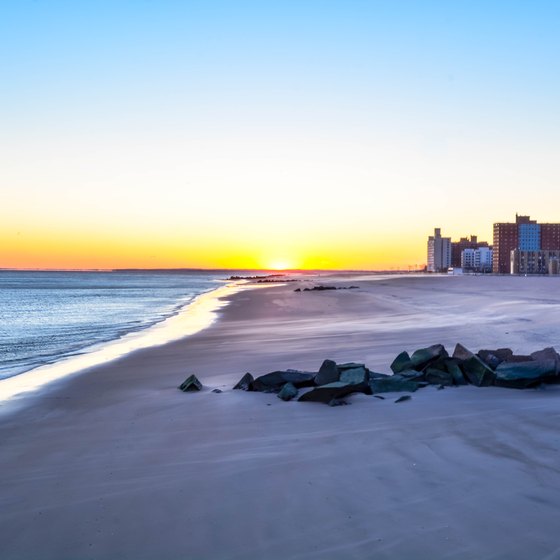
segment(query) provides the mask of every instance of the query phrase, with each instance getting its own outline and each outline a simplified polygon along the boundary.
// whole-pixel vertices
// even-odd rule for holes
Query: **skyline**
[[[0,69],[5,80],[0,92],[0,185],[3,199],[0,226],[0,268],[270,268],[278,263],[291,268],[334,269],[390,269],[425,263],[426,239],[435,226],[454,238],[474,234],[491,243],[493,222],[510,221],[516,212],[533,216],[541,222],[559,222],[558,197],[560,118],[556,106],[560,92],[559,47],[560,6],[552,2],[376,2],[157,2],[1,2],[0,6]]]

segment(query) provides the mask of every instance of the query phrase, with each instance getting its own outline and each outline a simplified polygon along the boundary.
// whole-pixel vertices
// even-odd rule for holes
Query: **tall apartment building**
[[[536,225],[536,221],[532,221],[529,216],[520,216],[516,215],[516,223],[495,223],[493,227],[493,265],[492,269],[494,273],[510,273],[511,267],[511,251],[519,247],[519,230],[521,225]],[[533,230],[529,229],[523,231],[523,236],[524,242],[528,240]]]
[[[429,236],[427,246],[428,253],[427,258],[427,272],[446,272],[451,265],[451,239],[448,237],[441,237],[441,228],[435,228],[433,236]]]
[[[451,245],[451,267],[462,267],[461,258],[462,252],[466,249],[476,249],[484,247],[488,248],[489,246],[487,242],[483,241],[478,241],[477,236],[473,235],[469,237],[463,237],[458,241],[453,241]]]
[[[522,216],[516,215],[515,223],[494,223],[493,260],[493,272],[502,273],[543,274],[552,273],[557,267],[557,260],[560,249],[560,223],[546,223],[540,224],[535,220],[531,220],[529,216]]]

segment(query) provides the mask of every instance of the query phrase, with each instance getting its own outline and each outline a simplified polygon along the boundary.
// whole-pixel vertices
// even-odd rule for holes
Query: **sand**
[[[90,369],[17,400],[17,411],[4,404],[0,418],[1,464],[0,555],[2,559],[340,559],[436,559],[560,559],[559,513],[560,505],[560,387],[532,390],[468,387],[418,390],[410,401],[395,405],[396,393],[383,400],[358,394],[348,399],[351,405],[333,408],[317,403],[282,402],[274,395],[231,391],[231,387],[247,370],[256,375],[278,368],[317,369],[323,359],[364,361],[374,370],[384,372],[397,352],[442,341],[450,350],[458,340],[470,348],[508,346],[517,352],[527,352],[550,345],[560,346],[560,278],[446,277],[321,278],[322,283],[360,286],[359,290],[293,293],[296,283],[234,294],[214,325],[190,337],[161,346],[140,350],[110,363]],[[206,386],[202,393],[184,394],[175,388],[189,373],[196,373]]]

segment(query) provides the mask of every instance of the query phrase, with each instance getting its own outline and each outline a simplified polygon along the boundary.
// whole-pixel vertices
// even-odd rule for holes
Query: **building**
[[[519,249],[515,249],[511,251],[511,263],[510,268],[512,274],[548,274],[557,275],[559,270],[560,250],[534,250],[526,251]]]
[[[433,236],[429,236],[427,246],[428,251],[427,272],[446,272],[451,265],[451,239],[447,237],[441,237],[441,228],[435,228]]]
[[[466,272],[471,272],[488,273],[492,271],[492,259],[493,251],[488,247],[481,247],[476,249],[468,248],[463,250],[461,256],[461,268]]]
[[[546,223],[540,224],[535,220],[531,220],[529,216],[522,216],[516,215],[516,223],[494,223],[493,261],[493,272],[519,274],[554,274],[558,267],[558,260],[560,256],[560,223]]]
[[[489,247],[488,243],[484,241],[479,242],[477,236],[472,235],[469,237],[463,237],[458,241],[452,242],[451,253],[451,266],[455,268],[456,267],[462,267],[461,258],[462,252],[466,249],[476,249],[484,247]]]
[[[532,225],[536,225],[536,221],[530,220],[530,216],[520,216],[516,215],[516,223],[495,223],[493,227],[493,265],[492,269],[494,273],[511,273],[511,251],[515,249],[519,248],[520,230],[520,226],[525,226],[521,233],[524,244],[529,245],[536,234],[534,229],[525,227]]]

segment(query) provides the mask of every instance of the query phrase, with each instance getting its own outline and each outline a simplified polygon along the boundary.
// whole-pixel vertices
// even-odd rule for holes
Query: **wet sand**
[[[560,278],[434,277],[351,278],[320,278],[320,284],[359,285],[357,290],[294,293],[294,288],[310,285],[307,281],[234,294],[214,325],[188,338],[157,347],[144,349],[19,398],[15,413],[3,406],[0,419],[1,481],[0,539],[3,559],[127,559],[412,558],[495,559],[560,558],[560,538],[556,529],[560,502],[560,457],[558,441],[560,387],[522,391],[494,388],[459,387],[438,391],[431,386],[415,393],[411,401],[395,405],[396,393],[381,400],[358,394],[347,399],[352,405],[332,408],[316,403],[281,402],[275,395],[231,391],[231,387],[247,370],[257,375],[279,368],[317,369],[324,358],[364,362],[372,369],[386,373],[395,354],[441,341],[451,350],[457,341],[474,350],[505,345],[522,354],[550,345],[560,347]],[[206,385],[202,393],[183,394],[176,387],[192,372]]]

